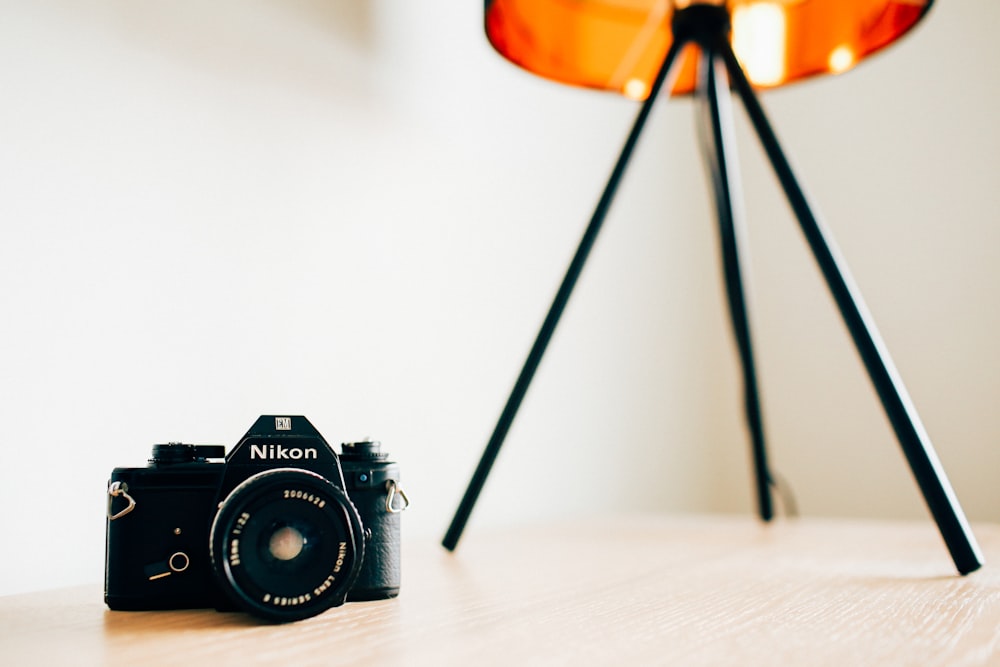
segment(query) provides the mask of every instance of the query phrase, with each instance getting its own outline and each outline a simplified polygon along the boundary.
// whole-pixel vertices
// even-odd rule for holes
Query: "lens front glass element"
[[[267,556],[276,561],[291,561],[301,555],[304,549],[311,546],[308,538],[297,528],[287,525],[283,525],[273,530],[267,544]]]
[[[360,519],[344,493],[324,478],[304,470],[276,469],[252,476],[236,488],[222,504],[212,529],[212,559],[223,588],[243,609],[269,620],[288,621],[312,616],[342,602],[357,574],[363,555],[363,541],[357,539],[361,531]]]

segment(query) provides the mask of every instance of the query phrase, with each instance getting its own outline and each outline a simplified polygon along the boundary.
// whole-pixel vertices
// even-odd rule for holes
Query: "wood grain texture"
[[[438,664],[537,665],[669,664],[674,665],[1000,665],[1000,526],[980,525],[974,527],[988,561],[985,568],[965,578],[957,575],[933,524],[819,520],[781,521],[765,527],[748,517],[645,517],[614,517],[488,532],[473,528],[455,555],[428,541],[404,541],[402,596],[392,601],[351,603],[305,621],[283,626],[263,625],[248,616],[204,610],[169,612],[111,612],[104,607],[99,587],[87,587],[0,598],[0,649],[4,664],[151,665],[199,664],[390,665]]]

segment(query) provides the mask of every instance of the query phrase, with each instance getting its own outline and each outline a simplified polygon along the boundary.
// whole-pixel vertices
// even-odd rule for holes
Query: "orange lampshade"
[[[486,0],[485,27],[489,41],[500,54],[526,70],[563,83],[619,92],[635,99],[645,99],[672,40],[671,21],[675,9],[697,4],[697,0]],[[772,87],[820,74],[843,72],[906,33],[925,15],[934,0],[728,0],[734,49],[754,86]],[[685,53],[673,90],[674,95],[693,91],[696,79],[695,56]],[[702,4],[724,4],[706,1]]]

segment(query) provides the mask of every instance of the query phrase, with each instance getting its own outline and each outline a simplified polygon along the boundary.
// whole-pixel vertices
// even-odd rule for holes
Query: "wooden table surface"
[[[907,523],[801,519],[762,525],[750,517],[614,517],[490,531],[472,525],[457,553],[449,555],[432,540],[404,540],[402,596],[392,601],[350,603],[303,622],[266,626],[245,615],[211,610],[163,612],[112,612],[105,608],[99,586],[0,597],[0,662],[7,665],[226,665],[231,664],[350,665],[838,665],[1000,666],[1000,524],[974,526],[988,565],[967,577],[958,577],[932,521]]]

